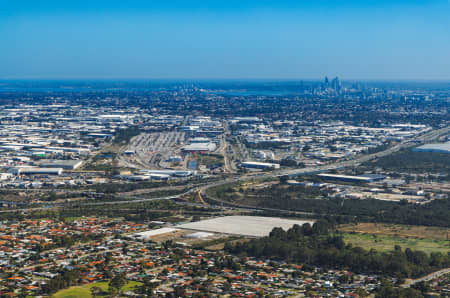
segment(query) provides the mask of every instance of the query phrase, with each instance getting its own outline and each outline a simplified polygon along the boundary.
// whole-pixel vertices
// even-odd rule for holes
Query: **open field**
[[[104,295],[100,295],[96,297],[108,297],[107,291],[108,289],[108,282],[98,282],[94,283],[88,284],[81,286],[77,286],[71,287],[67,289],[62,290],[53,295],[53,297],[58,298],[88,298],[92,297],[90,290],[91,288],[96,286],[100,288],[104,291]],[[130,281],[121,289],[124,292],[133,289],[138,286],[142,284],[138,282]]]
[[[391,236],[378,235],[372,234],[344,233],[344,240],[346,243],[350,243],[354,246],[362,247],[368,250],[373,249],[380,251],[392,251],[396,245],[400,246],[403,249],[409,248],[413,250],[419,250],[427,253],[440,252],[444,254],[448,253],[450,250],[450,242],[445,240],[419,239]]]
[[[347,232],[352,232],[373,234],[380,235],[400,237],[409,238],[423,238],[435,240],[447,240],[447,234],[450,234],[450,229],[448,228],[433,227],[421,226],[413,226],[393,224],[373,223],[360,223],[356,225],[343,225],[338,228],[340,231]]]
[[[414,226],[387,224],[363,223],[355,225],[343,225],[338,229],[344,233],[344,238],[345,242],[350,243],[355,246],[360,246],[369,249],[373,248],[381,251],[392,250],[397,244],[404,249],[409,248],[415,250],[421,250],[427,253],[437,252],[441,252],[445,254],[450,250],[450,241],[447,241],[447,233],[450,232],[450,229],[436,227]]]

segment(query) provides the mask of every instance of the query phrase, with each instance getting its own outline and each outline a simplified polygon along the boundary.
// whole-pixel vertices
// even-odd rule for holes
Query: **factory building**
[[[210,139],[209,138],[201,137],[197,137],[190,140],[191,145],[192,144],[205,143],[210,143]]]
[[[380,175],[370,175],[354,176],[346,175],[330,174],[325,173],[321,174],[316,175],[325,180],[339,181],[348,182],[358,182],[369,183],[377,181],[383,180],[387,177],[386,176]]]
[[[427,144],[413,149],[414,152],[430,152],[445,153],[450,154],[450,142],[445,142],[447,143],[443,143]]]
[[[170,162],[181,162],[183,160],[181,156],[170,156],[167,161]]]
[[[242,162],[241,166],[245,168],[262,169],[279,169],[280,167],[280,165],[279,164],[271,163],[255,162],[249,161],[247,162]]]
[[[49,168],[29,167],[18,167],[16,168],[10,168],[8,172],[15,175],[61,175],[64,169],[60,168]]]
[[[213,143],[194,143],[187,145],[182,148],[182,151],[186,153],[193,152],[197,152],[206,153],[214,151],[216,149],[216,145]]]
[[[186,177],[191,176],[196,174],[196,172],[194,171],[174,170],[142,170],[139,172],[143,175],[150,175],[156,177],[158,176],[156,175],[164,175],[160,177],[162,177],[166,175],[168,176],[177,177]]]
[[[45,168],[61,168],[67,170],[75,170],[81,166],[83,162],[80,160],[43,160],[38,163],[40,167]]]

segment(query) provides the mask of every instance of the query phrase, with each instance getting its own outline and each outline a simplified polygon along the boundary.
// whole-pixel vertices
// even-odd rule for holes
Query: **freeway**
[[[187,191],[176,195],[159,197],[153,198],[148,198],[130,197],[126,200],[122,200],[99,202],[84,202],[80,203],[80,205],[87,206],[97,206],[123,204],[136,203],[152,201],[163,200],[171,200],[186,196],[196,191],[198,191],[197,188],[193,188]],[[27,212],[34,211],[53,210],[58,209],[64,207],[74,207],[78,206],[77,204],[69,203],[59,203],[57,204],[47,204],[48,207],[39,207],[25,208],[15,209],[1,210],[0,213],[19,212],[17,211]]]

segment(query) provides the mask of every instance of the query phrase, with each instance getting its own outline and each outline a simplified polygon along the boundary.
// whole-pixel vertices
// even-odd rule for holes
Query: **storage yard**
[[[121,165],[132,168],[153,169],[158,169],[162,167],[166,167],[169,165],[166,161],[178,151],[183,143],[185,137],[183,132],[163,132],[159,133],[147,133],[141,134],[133,138],[130,143],[121,153],[119,158]]]

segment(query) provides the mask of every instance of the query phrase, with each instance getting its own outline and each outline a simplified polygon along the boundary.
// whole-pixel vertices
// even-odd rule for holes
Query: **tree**
[[[125,277],[125,273],[121,273],[116,275],[110,280],[109,287],[111,289],[115,289],[118,291],[128,282],[126,278]]]
[[[178,285],[180,286],[175,286],[174,289],[174,296],[177,297],[184,297],[186,293],[186,290],[184,286]]]
[[[329,233],[328,232],[328,226],[329,226],[327,221],[323,219],[320,219],[314,223],[312,229],[313,227],[313,232],[318,235],[321,234],[321,235]]]
[[[285,175],[281,176],[280,175],[279,181],[280,179],[280,184],[287,184],[288,178],[289,180],[289,176]]]
[[[93,286],[90,290],[92,296],[95,298],[102,293],[102,289],[101,288],[97,286]]]
[[[369,296],[369,294],[366,290],[362,288],[358,288],[356,291],[356,292],[359,296],[360,297],[365,297]]]
[[[114,297],[118,296],[118,291],[119,293],[118,289],[110,287],[109,287],[108,291],[109,293],[109,297]]]
[[[53,201],[57,200],[57,195],[54,191],[50,191],[52,192],[49,192],[48,197],[48,201]]]
[[[225,281],[223,285],[223,289],[226,293],[227,292],[231,291],[232,287],[231,283],[227,281]]]
[[[143,294],[149,296],[149,297],[153,297],[153,293],[155,288],[157,287],[158,283],[153,281],[152,280],[149,276],[145,276],[143,280],[143,284],[139,289],[141,294]]]

